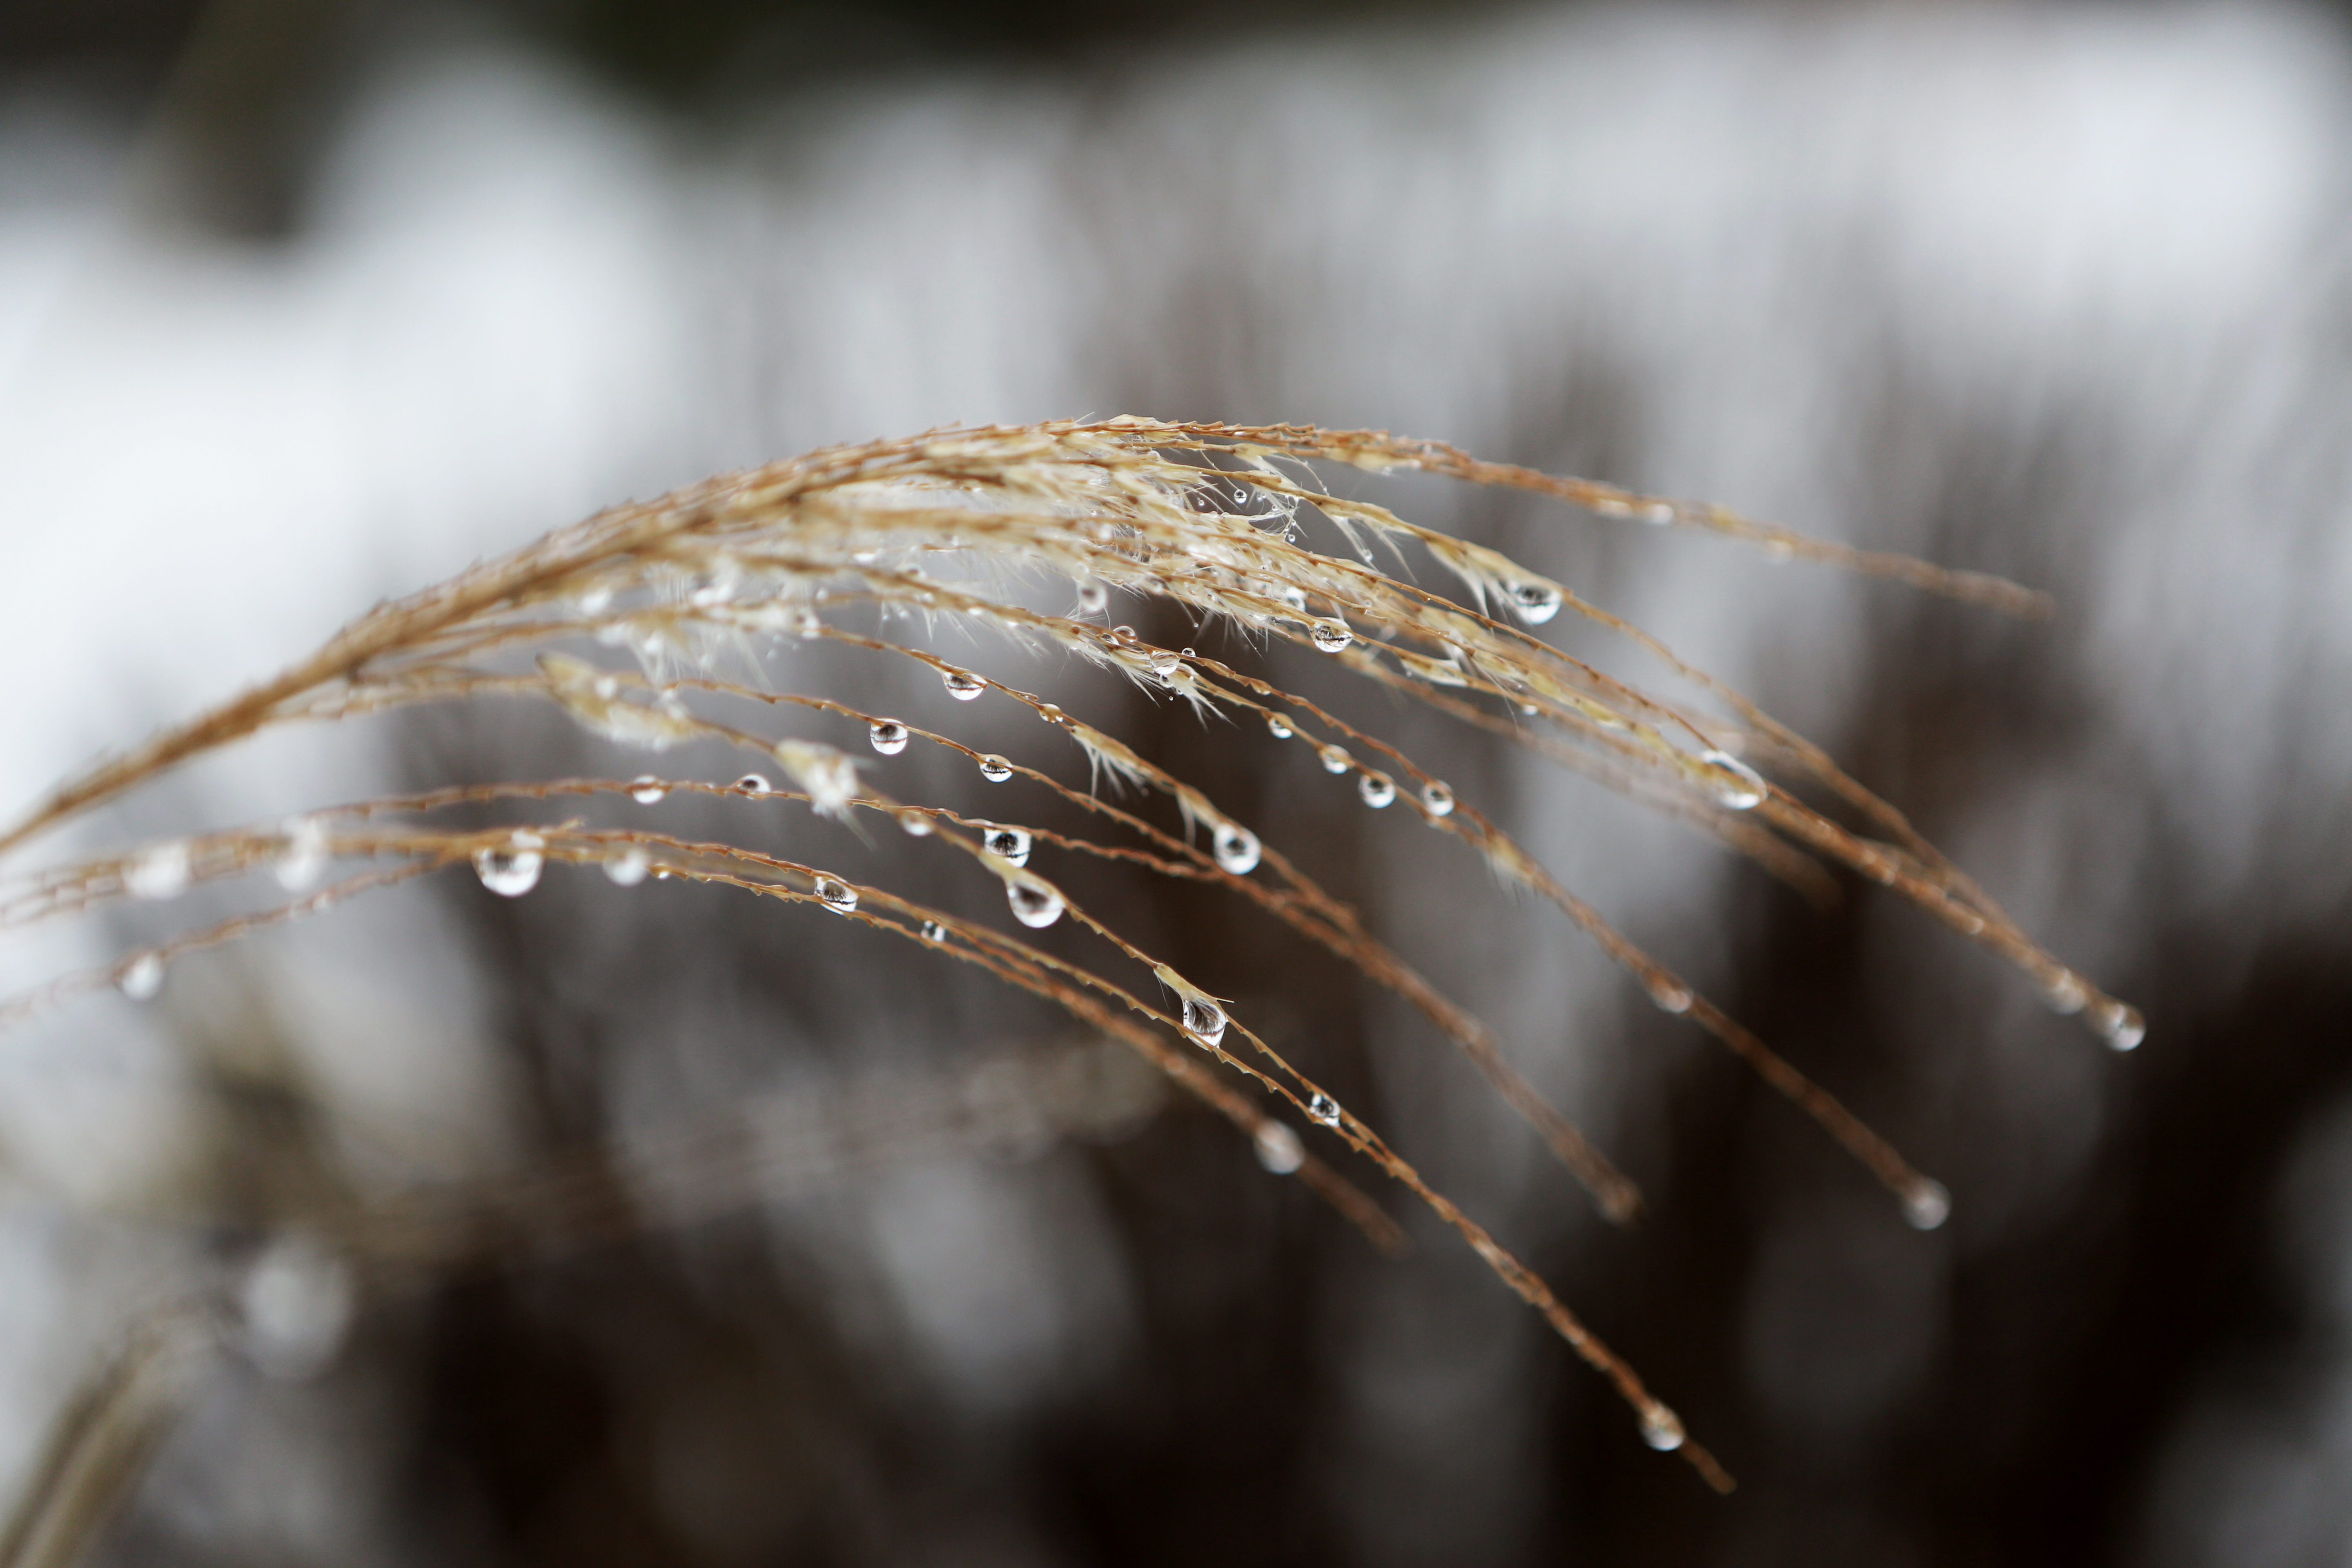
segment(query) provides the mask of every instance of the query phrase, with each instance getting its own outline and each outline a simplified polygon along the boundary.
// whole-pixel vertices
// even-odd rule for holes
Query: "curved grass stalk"
[[[2138,1041],[2138,1016],[2053,958],[1900,816],[1757,706],[1641,630],[1498,553],[1329,492],[1313,465],[1423,471],[1558,497],[1603,515],[1696,528],[2019,614],[2043,613],[2046,598],[1994,579],[1822,543],[1722,510],[1475,460],[1449,447],[1372,433],[1120,420],[953,430],[821,452],[607,511],[426,592],[377,607],[294,668],[66,784],[0,840],[9,855],[67,819],[277,724],[339,721],[425,703],[549,702],[611,744],[659,753],[694,743],[734,748],[782,770],[782,787],[753,773],[732,787],[685,777],[505,781],[380,797],[266,828],[231,829],[18,876],[0,889],[0,931],[272,870],[290,890],[345,860],[372,864],[293,901],[215,921],[0,1006],[4,1025],[108,983],[150,994],[172,962],[391,883],[469,862],[494,892],[525,893],[548,862],[604,865],[617,882],[664,875],[819,909],[969,963],[1136,1049],[1391,1251],[1403,1244],[1397,1223],[1264,1107],[1278,1103],[1332,1132],[1429,1208],[1620,1392],[1654,1447],[1679,1450],[1714,1486],[1730,1479],[1633,1373],[1524,1264],[1208,991],[1087,911],[1026,862],[1033,845],[1217,889],[1263,911],[1408,1002],[1463,1051],[1616,1219],[1635,1212],[1635,1187],[1514,1068],[1490,1029],[1437,991],[1289,856],[1108,730],[993,673],[918,643],[989,630],[1018,650],[1063,652],[1208,717],[1254,716],[1274,740],[1296,739],[1376,808],[1394,803],[1557,908],[1666,1010],[1690,1017],[1805,1110],[1897,1195],[1915,1225],[1940,1224],[1949,1197],[1836,1100],[1578,898],[1437,773],[1317,700],[1222,659],[1158,646],[1115,621],[1114,595],[1165,604],[1257,649],[1283,643],[1470,726],[1498,733],[1701,826],[1819,900],[1836,894],[1823,859],[1883,883],[2017,966],[2123,1048]],[[997,880],[1020,927],[1083,929],[1105,952],[1085,962],[838,871],[726,843],[565,820],[453,832],[431,825],[446,808],[677,792],[775,798],[852,827],[885,816]],[[762,651],[817,646],[914,662],[968,701],[993,692],[1027,708],[1086,757],[1088,788],[955,737],[772,679]],[[1095,830],[992,821],[937,801],[896,799],[872,778],[915,739],[961,755],[985,781],[1028,780]],[[1566,612],[1623,641],[1723,713],[1633,685],[1549,645],[1533,630]],[[714,716],[724,703],[865,730],[878,757]],[[1377,544],[1402,572],[1417,548],[1459,580],[1467,600],[1449,599],[1380,568]],[[1892,841],[1866,837],[1797,796],[1801,785]],[[1060,615],[1032,602],[1062,583],[1076,603]],[[1142,797],[1131,806],[1101,798],[1103,778]],[[1345,551],[1314,548],[1309,531],[1328,527]],[[1147,979],[1177,998],[1167,1009],[1145,1001]]]

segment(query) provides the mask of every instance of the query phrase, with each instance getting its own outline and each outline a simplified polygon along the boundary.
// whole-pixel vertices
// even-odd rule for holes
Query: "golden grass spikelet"
[[[1702,530],[2011,611],[2041,614],[2042,597],[1997,580],[1822,543],[1721,510],[1476,460],[1444,445],[1372,433],[1125,419],[948,430],[820,452],[610,510],[357,620],[296,668],[66,784],[0,840],[12,852],[68,818],[269,727],[442,702],[551,700],[593,734],[641,752],[719,742],[782,770],[730,785],[676,776],[512,781],[381,798],[11,876],[0,891],[5,928],[266,872],[300,898],[199,927],[0,1006],[9,1023],[109,983],[143,996],[184,956],[435,869],[470,864],[492,891],[520,897],[550,865],[597,865],[624,886],[654,876],[722,886],[857,922],[981,968],[1132,1047],[1392,1251],[1402,1232],[1284,1120],[1323,1130],[1427,1205],[1626,1398],[1652,1446],[1677,1450],[1718,1489],[1730,1480],[1672,1414],[1534,1273],[1211,992],[1101,921],[1028,859],[1032,845],[1213,887],[1269,914],[1409,1003],[1468,1057],[1616,1221],[1638,1212],[1635,1186],[1516,1070],[1490,1030],[1430,984],[1273,842],[1090,720],[1012,681],[1002,659],[971,668],[907,640],[912,628],[995,632],[978,646],[1063,651],[1202,712],[1298,740],[1376,806],[1398,805],[1566,915],[1664,1008],[1717,1037],[1852,1151],[1922,1227],[1943,1221],[1945,1191],[1724,1011],[1619,933],[1445,778],[1388,741],[1233,662],[1152,644],[1117,618],[1129,602],[1167,601],[1200,625],[1239,627],[1248,647],[1285,641],[1470,726],[1494,731],[1704,828],[1816,900],[1835,894],[1824,861],[1886,885],[2025,972],[2060,1010],[2079,1012],[2118,1048],[2138,1042],[2139,1016],[2052,957],[1902,818],[1798,736],[1650,637],[1506,556],[1326,489],[1317,465],[1421,472],[1557,497],[1603,517]],[[954,916],[835,867],[561,815],[565,803],[682,794],[750,795],[925,837],[1003,884],[1013,929]],[[939,731],[765,681],[759,648],[774,638],[926,667],[953,698],[1024,705],[1087,759],[1088,788]],[[914,742],[959,755],[989,784],[1017,778],[1044,787],[1096,826],[1082,835],[887,794],[888,759]],[[1708,704],[1643,691],[1547,643],[1536,631],[1565,614],[1625,640]],[[495,801],[540,806],[546,819],[487,830],[439,826],[450,808]],[[1463,584],[1456,600],[1410,581],[1416,552]],[[1051,952],[1028,934],[1066,921],[1092,940]],[[1040,583],[1068,585],[1070,613],[1036,609]],[[823,738],[860,734],[884,761],[861,761]]]

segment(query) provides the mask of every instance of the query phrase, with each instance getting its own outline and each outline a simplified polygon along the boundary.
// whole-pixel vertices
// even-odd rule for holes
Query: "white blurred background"
[[[1806,1125],[1647,1006],[1589,952],[1404,835],[1337,825],[1301,780],[1143,715],[1328,868],[1651,1189],[1651,1223],[1607,1235],[1472,1079],[1339,979],[1234,969],[1236,994],[1325,1037],[1415,1157],[1561,1282],[1749,1483],[1719,1503],[1647,1455],[1593,1381],[1441,1237],[1391,1266],[1118,1068],[1041,1053],[1050,1023],[960,980],[893,1000],[885,976],[720,907],[577,897],[486,911],[474,888],[404,894],[173,980],[154,1008],[106,1000],[0,1044],[0,1486],[25,1488],[75,1388],[151,1301],[221,1276],[241,1281],[245,1351],[194,1372],[100,1552],[133,1562],[2319,1563],[2352,1553],[2352,543],[2344,489],[2352,411],[2352,32],[2336,11],[2287,5],[1314,6],[1134,16],[569,0],[418,7],[351,0],[20,2],[0,37],[0,798],[13,816],[69,770],[299,657],[357,611],[608,504],[824,444],[964,422],[1118,413],[1390,427],[2035,583],[2062,606],[2037,625],[1518,500],[1407,488],[1412,515],[1507,546],[1745,688],[1908,812],[2060,954],[2147,1010],[2147,1046],[2120,1059],[1884,896],[1815,913],[1675,828],[1467,740],[1455,775],[1603,909],[1875,1121],[1955,1191],[1951,1226],[1918,1237]],[[638,1215],[618,1238],[535,1251],[525,1237],[383,1279],[304,1241],[330,1209],[531,1173],[581,1146]],[[270,743],[90,827],[115,837],[270,811],[577,744],[455,723]],[[779,1159],[741,1194],[669,1198],[643,1140],[753,1096]],[[11,985],[126,940],[111,927],[10,948]],[[892,1107],[854,1152],[809,1131]]]

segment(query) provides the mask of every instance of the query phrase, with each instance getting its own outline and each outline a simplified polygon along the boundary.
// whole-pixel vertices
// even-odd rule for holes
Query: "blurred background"
[[[1726,1501],[1643,1447],[1624,1409],[1458,1245],[1392,1204],[1421,1246],[1392,1263],[1151,1078],[987,984],[701,892],[561,880],[513,903],[446,878],[176,969],[150,1007],[106,996],[0,1042],[0,1489],[54,1496],[58,1434],[107,1407],[105,1563],[2308,1564],[2352,1553],[2352,17],[2296,5],[1473,5],[1382,0],[1136,6],[699,0],[7,0],[0,15],[0,799],[12,817],[64,773],[299,657],[357,611],[615,501],[824,445],[958,422],[1117,414],[1389,427],[2032,582],[2061,606],[2035,624],[1518,499],[1400,484],[1400,510],[1514,552],[1743,687],[1903,809],[2061,955],[2147,1011],[2147,1046],[2118,1058],[1980,953],[1859,883],[1830,911],[1581,781],[1410,715],[1389,721],[1577,888],[1951,1185],[1951,1223],[1923,1236],[1808,1123],[1550,921],[1391,820],[1334,811],[1314,771],[1102,684],[1067,688],[1352,899],[1644,1184],[1645,1223],[1612,1231],[1470,1071],[1390,1003],[1179,893],[1137,894],[1129,918],[1314,1069],[1562,1289],[1742,1479]],[[89,825],[96,843],[455,777],[616,767],[561,722],[444,714],[266,742]],[[8,988],[140,938],[136,917],[10,945]]]

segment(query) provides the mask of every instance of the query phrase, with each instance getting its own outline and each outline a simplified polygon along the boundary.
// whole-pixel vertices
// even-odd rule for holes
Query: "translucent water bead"
[[[1246,875],[1255,869],[1261,860],[1262,850],[1258,839],[1249,830],[1231,822],[1219,822],[1213,834],[1213,855],[1219,867],[1234,876]]]
[[[620,887],[633,887],[644,881],[649,868],[649,858],[642,847],[633,845],[610,852],[602,862],[603,872],[610,881]]]
[[[1076,605],[1080,614],[1089,616],[1100,615],[1106,610],[1108,603],[1108,590],[1101,582],[1089,578],[1080,582],[1076,587]]]
[[[874,751],[885,756],[895,755],[905,751],[909,742],[909,731],[904,724],[894,721],[883,720],[869,724],[869,741]]]
[[[1219,1045],[1227,1029],[1227,1016],[1222,1007],[1212,999],[1195,994],[1187,994],[1183,1000],[1181,1026],[1185,1033],[1204,1047],[1213,1048]]]
[[[164,963],[157,953],[142,952],[122,968],[116,977],[115,984],[123,995],[134,1001],[151,1000],[159,991],[164,976]]]
[[[977,698],[986,688],[988,683],[984,679],[967,671],[957,669],[950,669],[942,672],[942,681],[949,694],[957,700],[969,701]]]
[[[668,789],[653,774],[642,774],[633,781],[629,793],[632,799],[642,805],[657,803],[666,797]]]
[[[509,899],[530,892],[540,879],[544,862],[541,852],[545,841],[534,833],[519,831],[511,835],[506,846],[487,846],[474,852],[473,864],[485,889]]]
[[[1564,601],[1562,591],[1549,583],[1529,580],[1507,582],[1504,585],[1505,596],[1514,613],[1524,622],[1533,625],[1544,624],[1557,616]]]
[[[2126,1053],[2137,1048],[2146,1037],[2145,1019],[2137,1010],[2109,998],[2103,998],[2086,1010],[2086,1019],[2102,1036],[2112,1049]]]
[[[920,812],[909,810],[899,813],[897,819],[903,832],[911,837],[929,837],[934,830],[934,824],[929,816]]]
[[[1271,736],[1277,741],[1290,738],[1295,733],[1290,725],[1278,714],[1269,712],[1265,715],[1265,725]]]
[[[772,784],[764,775],[755,773],[749,773],[735,781],[734,788],[745,794],[757,796],[772,793]]]
[[[1345,773],[1352,765],[1352,760],[1349,752],[1342,748],[1334,744],[1328,744],[1319,748],[1318,753],[1318,760],[1326,772],[1336,775]]]
[[[1341,653],[1352,643],[1353,634],[1345,623],[1334,618],[1320,618],[1310,625],[1309,634],[1313,646],[1319,650],[1330,654]]]
[[[285,823],[286,844],[272,864],[273,877],[287,891],[302,891],[318,881],[331,856],[323,827],[315,817],[300,817]]]
[[[924,941],[936,944],[943,943],[947,940],[948,932],[945,927],[938,921],[927,921],[920,925],[920,935]]]
[[[1685,1433],[1682,1423],[1674,1412],[1663,1404],[1653,1402],[1641,1411],[1640,1422],[1643,1439],[1656,1451],[1672,1451],[1680,1447],[1685,1440]]]
[[[1026,875],[1006,881],[1008,906],[1017,920],[1029,928],[1041,929],[1053,925],[1064,912],[1065,901],[1057,890],[1039,879]]]
[[[1906,1220],[1914,1227],[1923,1231],[1934,1230],[1943,1225],[1950,1214],[1951,1201],[1948,1190],[1939,1183],[1922,1177],[1900,1195]]]
[[[1387,775],[1374,772],[1366,772],[1359,780],[1358,792],[1364,805],[1374,809],[1385,808],[1395,800],[1396,791],[1394,784]]]
[[[845,915],[854,912],[858,905],[857,890],[845,883],[828,877],[820,877],[815,879],[814,888],[815,896],[824,906],[834,912]]]
[[[1733,810],[1748,810],[1759,805],[1769,795],[1769,787],[1754,770],[1722,751],[1709,750],[1701,753],[1700,762],[1706,786],[1717,804]]]
[[[1001,755],[992,753],[982,756],[977,766],[983,779],[991,783],[1001,783],[1010,779],[1014,772],[1012,764]]]
[[[123,884],[135,898],[151,900],[166,900],[175,898],[186,889],[192,879],[191,856],[185,843],[174,841],[152,847],[133,859],[122,872]]]
[[[1261,1166],[1269,1173],[1278,1175],[1295,1173],[1305,1163],[1305,1151],[1296,1132],[1284,1123],[1269,1120],[1258,1124],[1254,1132],[1255,1153]]]
[[[1312,1120],[1323,1126],[1336,1128],[1341,1124],[1343,1113],[1338,1102],[1327,1093],[1318,1091],[1310,1098],[1307,1107],[1307,1113]]]
[[[1451,815],[1455,805],[1454,796],[1449,786],[1441,782],[1432,781],[1423,786],[1421,796],[1423,806],[1432,816],[1441,818]]]
[[[989,825],[982,833],[984,848],[1017,868],[1025,866],[1032,852],[1032,836],[1026,831],[1017,827]]]

